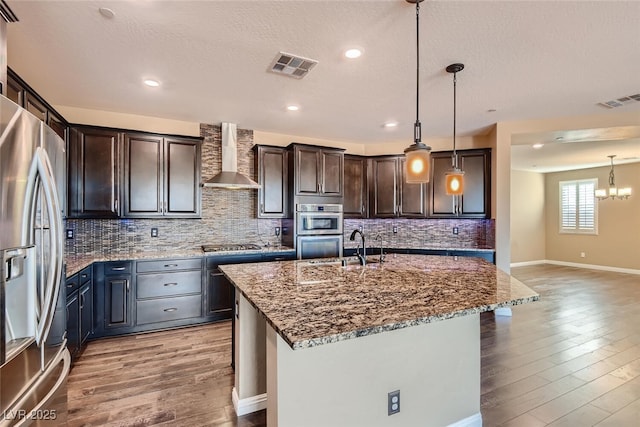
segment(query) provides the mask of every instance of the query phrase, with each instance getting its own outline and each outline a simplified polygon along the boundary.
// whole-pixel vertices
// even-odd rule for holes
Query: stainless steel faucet
[[[359,229],[355,229],[351,234],[350,239],[350,241],[355,241],[355,238],[356,234],[360,234],[362,243],[362,247],[363,249],[362,254],[359,253],[360,245],[358,244],[356,252],[356,254],[358,258],[361,265],[364,266],[366,265],[366,254],[365,237],[363,233]]]

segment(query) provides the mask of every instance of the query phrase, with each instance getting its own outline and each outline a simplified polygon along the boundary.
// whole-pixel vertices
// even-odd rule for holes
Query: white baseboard
[[[528,266],[537,265],[548,263],[548,261],[546,260],[532,260],[534,261],[530,261],[511,263],[510,266],[511,268]]]
[[[480,412],[449,425],[448,427],[482,427],[482,416]]]
[[[553,260],[537,260],[535,261],[531,261],[514,263],[510,264],[510,268],[519,267],[536,265],[543,264],[548,264],[580,268],[614,272],[630,274],[640,275],[640,269],[633,269],[616,267],[590,264],[569,262]]]
[[[232,400],[235,411],[238,417],[240,416],[255,412],[267,408],[267,394],[265,393],[247,398],[243,399],[239,399],[236,388],[233,386],[232,393]]]
[[[617,267],[607,266],[588,264],[568,262],[551,260],[547,260],[546,263],[554,265],[567,266],[572,267],[589,269],[607,271],[622,273],[640,275],[640,270],[636,269],[621,268]]]

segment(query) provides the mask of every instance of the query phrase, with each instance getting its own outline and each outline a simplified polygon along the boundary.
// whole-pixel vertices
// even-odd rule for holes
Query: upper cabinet
[[[398,217],[423,218],[427,216],[427,184],[411,184],[405,182],[404,156],[384,156],[370,159],[369,190],[370,216],[380,218]]]
[[[201,142],[200,138],[174,137],[153,134],[129,133],[116,129],[79,126],[72,129],[69,148],[69,198],[70,216],[76,218],[152,218],[156,217],[171,218],[196,218],[200,216],[201,206],[200,174],[201,160]]]
[[[255,145],[254,147],[257,176],[257,181],[260,185],[258,192],[258,212],[257,214],[259,218],[286,218],[288,214],[288,172],[287,149],[283,147],[278,147],[262,145]]]
[[[367,157],[351,155],[344,155],[344,190],[343,213],[345,218],[368,218],[368,193],[367,170]]]
[[[119,160],[121,141],[121,135],[117,130],[107,129],[98,129],[90,127],[73,127],[70,135],[68,161],[69,169],[68,179],[69,183],[69,218],[119,218]]]
[[[159,135],[125,133],[124,138],[124,179],[123,183],[124,197],[123,216],[132,218],[175,217],[198,218],[201,212],[200,187],[200,161],[201,141],[197,139],[166,137]]]
[[[294,180],[293,181],[295,196],[313,196],[343,198],[343,170],[344,150],[299,144],[293,143],[288,147],[291,151],[292,157],[290,161],[293,165]]]
[[[452,168],[451,156],[453,152],[442,152],[432,153],[431,188],[430,208],[429,217],[440,218],[460,217],[467,218],[490,218],[491,158],[491,149],[478,149],[476,150],[458,150],[459,165],[464,172],[464,194],[460,196],[451,196],[446,194],[445,177],[446,172]]]

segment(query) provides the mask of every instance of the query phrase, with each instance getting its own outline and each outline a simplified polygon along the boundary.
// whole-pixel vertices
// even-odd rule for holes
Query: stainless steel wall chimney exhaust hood
[[[222,171],[208,180],[202,185],[205,187],[212,187],[234,189],[259,189],[260,185],[246,176],[237,171],[237,125],[230,123],[222,123],[221,127],[222,149]]]

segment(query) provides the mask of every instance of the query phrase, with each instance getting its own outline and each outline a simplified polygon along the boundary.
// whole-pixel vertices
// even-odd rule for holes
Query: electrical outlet
[[[361,232],[363,232],[363,227],[361,224],[359,227],[358,225],[358,230]]]
[[[158,237],[158,228],[154,227],[152,227],[151,230],[151,237]]]
[[[66,229],[66,239],[73,239],[74,237],[74,230],[72,229]]]
[[[395,234],[399,233],[398,232],[398,227],[394,225],[392,228],[392,232]]]
[[[453,233],[454,235],[458,235],[459,233],[459,229],[456,225],[456,227],[453,227]]]
[[[275,236],[279,236],[281,231],[281,228],[280,227],[276,227],[275,226],[274,231]]]
[[[580,255],[581,258],[585,258],[586,257],[586,253],[585,252],[581,252]]]
[[[389,416],[400,412],[400,392],[401,391],[398,390],[391,392],[388,393],[388,414]]]

